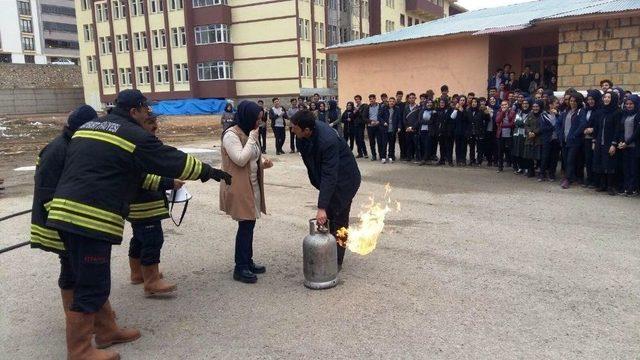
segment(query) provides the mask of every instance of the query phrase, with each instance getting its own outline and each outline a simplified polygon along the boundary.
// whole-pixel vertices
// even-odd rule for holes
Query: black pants
[[[397,135],[400,151],[400,159],[403,160],[407,159],[407,134],[405,130],[401,128]]]
[[[274,127],[273,129],[275,137],[275,142],[276,152],[279,153],[284,153],[283,148],[286,138],[285,128],[283,127]]]
[[[290,134],[290,151],[292,152],[296,152],[296,137],[294,132],[291,129],[289,130]]]
[[[357,125],[353,127],[353,129],[357,148],[357,152],[359,156],[368,156],[368,154],[364,139],[364,126],[362,125]]]
[[[60,231],[60,235],[68,251],[71,270],[75,278],[73,303],[70,308],[72,311],[86,313],[94,313],[98,312],[109,298],[110,290],[110,265],[112,244],[108,242],[87,237],[67,232]]]
[[[262,153],[266,153],[266,149],[267,147],[266,143],[267,133],[267,128],[265,127],[260,127],[259,130],[259,142],[261,150]]]
[[[344,136],[345,140],[349,145],[350,149],[353,151],[355,143],[355,134],[352,123],[345,123],[344,126]]]
[[[253,253],[252,248],[253,238],[256,221],[254,220],[245,220],[243,221],[238,221],[238,228],[235,241],[235,269],[236,271],[244,269],[248,269],[249,265],[251,265]]]
[[[468,139],[468,147],[469,159],[470,163],[476,163],[476,161],[481,164],[482,160],[482,153],[480,143],[480,141],[477,136],[476,136],[471,135]],[[478,151],[477,156],[476,158],[476,150]]]
[[[504,165],[504,161],[511,162],[511,154],[510,150],[512,142],[512,137],[502,137],[497,139],[498,143],[498,147],[497,160],[499,169],[503,171]]]
[[[578,160],[578,154],[582,149],[578,146],[573,146],[569,147],[565,145],[562,149],[563,165],[564,173],[564,177],[571,183],[576,181],[577,177],[576,173],[577,167],[576,161]]]
[[[142,223],[132,223],[133,236],[130,243],[129,253],[129,257],[137,259],[140,259],[142,266],[148,266],[160,263],[160,255],[164,240],[162,227],[160,219],[155,221]]]
[[[395,151],[397,137],[397,133],[394,131],[387,133],[388,143],[388,153],[387,157],[394,161],[396,160]]]
[[[440,163],[443,164],[447,162],[451,164],[453,162],[452,158],[453,146],[452,137],[447,135],[440,135],[439,139],[440,149]]]
[[[337,231],[342,228],[349,228],[349,221],[351,202],[349,202],[345,208],[339,209],[334,209],[330,207],[326,210],[327,216],[329,220],[329,224],[330,232],[335,236],[337,236]],[[337,262],[340,267],[342,265],[345,253],[345,248],[336,243],[337,249]]]
[[[456,135],[455,138],[456,161],[456,163],[466,163],[467,144],[467,140],[465,136],[463,135]]]
[[[491,132],[487,131],[483,140],[482,141],[483,153],[487,161],[490,165],[494,163],[496,149],[496,142],[495,133],[491,131]],[[480,163],[482,162],[482,159],[479,159]]]
[[[585,185],[595,185],[597,181],[596,180],[593,170],[593,158],[594,154],[593,147],[593,139],[584,139],[584,144],[583,148],[584,152],[585,172]]]
[[[431,144],[430,151],[430,160],[437,160],[438,148],[438,139],[437,135],[433,134],[433,131],[430,131],[430,146]]]
[[[430,137],[428,131],[425,131],[421,130],[419,134],[420,146],[420,160],[423,161],[427,161],[431,160],[431,146]]]
[[[367,126],[367,132],[370,148],[372,158],[376,158],[376,143],[380,129],[376,126]]]
[[[405,152],[405,160],[410,161],[419,159],[416,156],[419,149],[419,133],[415,132],[404,132]]]
[[[558,140],[553,140],[550,142],[544,143],[542,147],[541,164],[540,173],[540,177],[545,178],[543,177],[547,176],[551,179],[555,179],[559,156],[560,150],[560,146]]]
[[[378,130],[377,138],[378,152],[380,159],[384,159],[387,155],[387,151],[388,141],[389,143],[387,128],[383,127],[379,127]]]
[[[59,277],[58,281],[58,285],[61,289],[66,290],[73,290],[75,286],[76,281],[75,276],[69,255],[68,253],[64,253],[59,255],[60,267],[61,268]]]
[[[636,149],[634,148],[627,148],[622,151],[623,162],[624,184],[624,190],[627,192],[634,192],[638,191],[638,163],[639,159],[635,153]]]

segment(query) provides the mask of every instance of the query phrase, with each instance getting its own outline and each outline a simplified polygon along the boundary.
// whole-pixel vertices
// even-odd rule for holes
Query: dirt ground
[[[349,253],[336,288],[315,292],[302,287],[302,240],[307,232],[307,220],[315,214],[316,191],[309,186],[304,167],[298,155],[274,156],[275,167],[266,173],[267,206],[269,214],[258,221],[254,246],[255,260],[268,267],[255,286],[232,281],[235,223],[218,210],[218,183],[188,183],[189,190],[194,196],[183,225],[177,228],[165,220],[165,240],[161,268],[166,278],[178,282],[177,296],[161,300],[143,298],[141,287],[128,284],[127,241],[113,249],[111,301],[121,324],[141,328],[142,338],[133,343],[113,347],[126,359],[612,359],[638,359],[640,352],[640,247],[637,222],[640,200],[596,194],[580,188],[561,190],[557,183],[537,183],[509,173],[496,174],[491,168],[420,167],[404,164],[383,164],[359,161],[364,180],[353,207],[352,222],[369,196],[382,194],[385,182],[393,185],[392,199],[402,203],[402,211],[390,213],[376,250],[367,257]],[[64,321],[57,286],[58,258],[38,250],[23,248],[0,255],[0,352],[14,359],[65,358]],[[0,223],[0,248],[28,239],[29,218],[21,217]],[[0,199],[0,216],[30,207],[32,195],[11,190],[8,195]],[[191,144],[203,148],[216,147],[215,139]],[[218,165],[219,153],[198,157]],[[12,173],[7,182],[15,184]]]

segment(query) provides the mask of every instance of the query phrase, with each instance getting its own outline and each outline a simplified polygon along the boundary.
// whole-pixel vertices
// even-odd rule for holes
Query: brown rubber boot
[[[142,271],[142,267],[140,259],[129,257],[129,262],[131,273],[130,280],[131,278],[131,284],[138,285],[138,284],[142,284],[144,282],[143,277]],[[160,271],[159,275],[162,280],[163,276],[163,275]]]
[[[61,291],[62,303],[65,314],[70,310],[70,307],[73,301],[74,292],[73,290],[69,290],[61,289]]]
[[[91,340],[96,314],[86,314],[69,310],[66,313],[66,325],[67,357],[68,360],[85,360],[89,359],[96,360],[119,360],[120,356],[117,352],[97,349],[92,347]]]
[[[137,329],[119,328],[115,321],[115,314],[112,309],[108,300],[95,316],[95,339],[96,347],[100,349],[106,348],[114,344],[131,342],[140,338],[141,334]]]
[[[129,258],[129,262],[131,274],[130,276],[131,282],[131,284],[138,285],[136,284],[141,284],[144,282],[142,273],[141,262],[139,258],[138,259],[130,257]]]
[[[159,272],[158,268],[158,264],[147,266],[142,266],[142,269],[144,281],[144,291],[146,296],[150,296],[170,293],[176,290],[177,286],[162,279]]]

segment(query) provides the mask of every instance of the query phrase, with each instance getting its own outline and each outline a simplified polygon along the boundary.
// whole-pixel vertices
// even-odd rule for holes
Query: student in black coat
[[[488,108],[484,107],[481,110],[479,100],[474,98],[472,99],[469,107],[465,112],[467,128],[467,138],[469,150],[469,164],[472,165],[481,164],[484,157],[484,147],[481,145],[484,141],[485,131],[488,121],[490,121]],[[477,158],[476,155],[476,148],[477,150]]]
[[[438,108],[436,112],[436,116],[439,127],[439,138],[438,140],[440,148],[440,156],[439,165],[444,165],[446,163],[453,167],[453,142],[454,124],[450,114],[454,111],[449,105],[446,98],[441,97],[438,104]]]
[[[413,92],[407,96],[408,100],[403,111],[402,123],[406,133],[405,138],[405,161],[413,161],[417,162],[420,160],[419,149],[419,120],[421,112],[421,107],[416,101],[416,96]]]
[[[615,183],[616,163],[616,153],[618,145],[619,135],[622,113],[618,105],[618,96],[615,92],[604,93],[602,98],[603,104],[603,108],[597,114],[594,120],[592,129],[586,129],[584,133],[592,133],[595,141],[594,158],[593,171],[601,175],[599,191],[607,191],[611,195],[616,195]]]
[[[456,166],[466,166],[467,138],[469,135],[469,128],[468,119],[465,115],[465,110],[467,105],[465,96],[460,96],[457,104],[451,115],[451,119],[454,120],[454,133],[456,153]]]
[[[351,129],[354,133],[357,150],[357,158],[368,158],[368,153],[364,139],[365,124],[366,124],[365,116],[367,116],[368,112],[368,105],[362,103],[362,98],[359,94],[353,97],[355,101],[354,114],[353,125]]]
[[[300,111],[291,118],[292,127],[298,139],[298,147],[307,170],[309,179],[312,185],[319,190],[316,219],[319,225],[324,225],[329,220],[330,232],[337,237],[337,230],[344,227],[349,228],[349,217],[352,201],[360,187],[361,175],[354,157],[346,143],[329,125],[316,120],[314,115],[308,111]],[[338,251],[337,262],[340,269],[341,267],[346,249],[336,244]]]
[[[355,134],[354,121],[355,117],[354,110],[354,102],[347,102],[346,109],[342,114],[341,118],[343,126],[344,137],[345,141],[349,144],[351,151],[353,151],[355,142]]]

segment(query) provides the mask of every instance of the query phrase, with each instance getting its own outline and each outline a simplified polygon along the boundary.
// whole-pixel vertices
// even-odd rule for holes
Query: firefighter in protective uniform
[[[66,326],[68,359],[119,359],[118,352],[101,350],[114,344],[132,341],[140,337],[139,330],[118,327],[109,302],[111,247],[122,242],[124,220],[129,214],[129,206],[139,189],[140,179],[144,173],[185,180],[200,180],[204,182],[213,179],[230,183],[232,178],[225,172],[215,169],[191,156],[164,144],[152,134],[143,129],[142,125],[149,117],[150,109],[146,99],[140,91],[127,89],[117,95],[116,106],[109,114],[95,121],[87,122],[76,131],[68,148],[63,172],[50,205],[46,226],[58,231],[68,253],[75,280],[73,300],[66,314]],[[91,340],[93,331],[97,349],[93,347]]]
[[[173,189],[177,190],[185,183],[181,180],[150,174],[143,174],[140,189],[136,197],[130,205],[130,209],[127,219],[131,224],[133,235],[131,239],[129,251],[129,262],[131,273],[130,279],[132,284],[144,284],[144,293],[148,296],[171,293],[176,290],[176,285],[166,281],[159,270],[160,254],[164,239],[161,220],[170,218],[165,191]],[[151,113],[148,120],[142,125],[144,129],[155,135],[158,127],[156,114]]]

